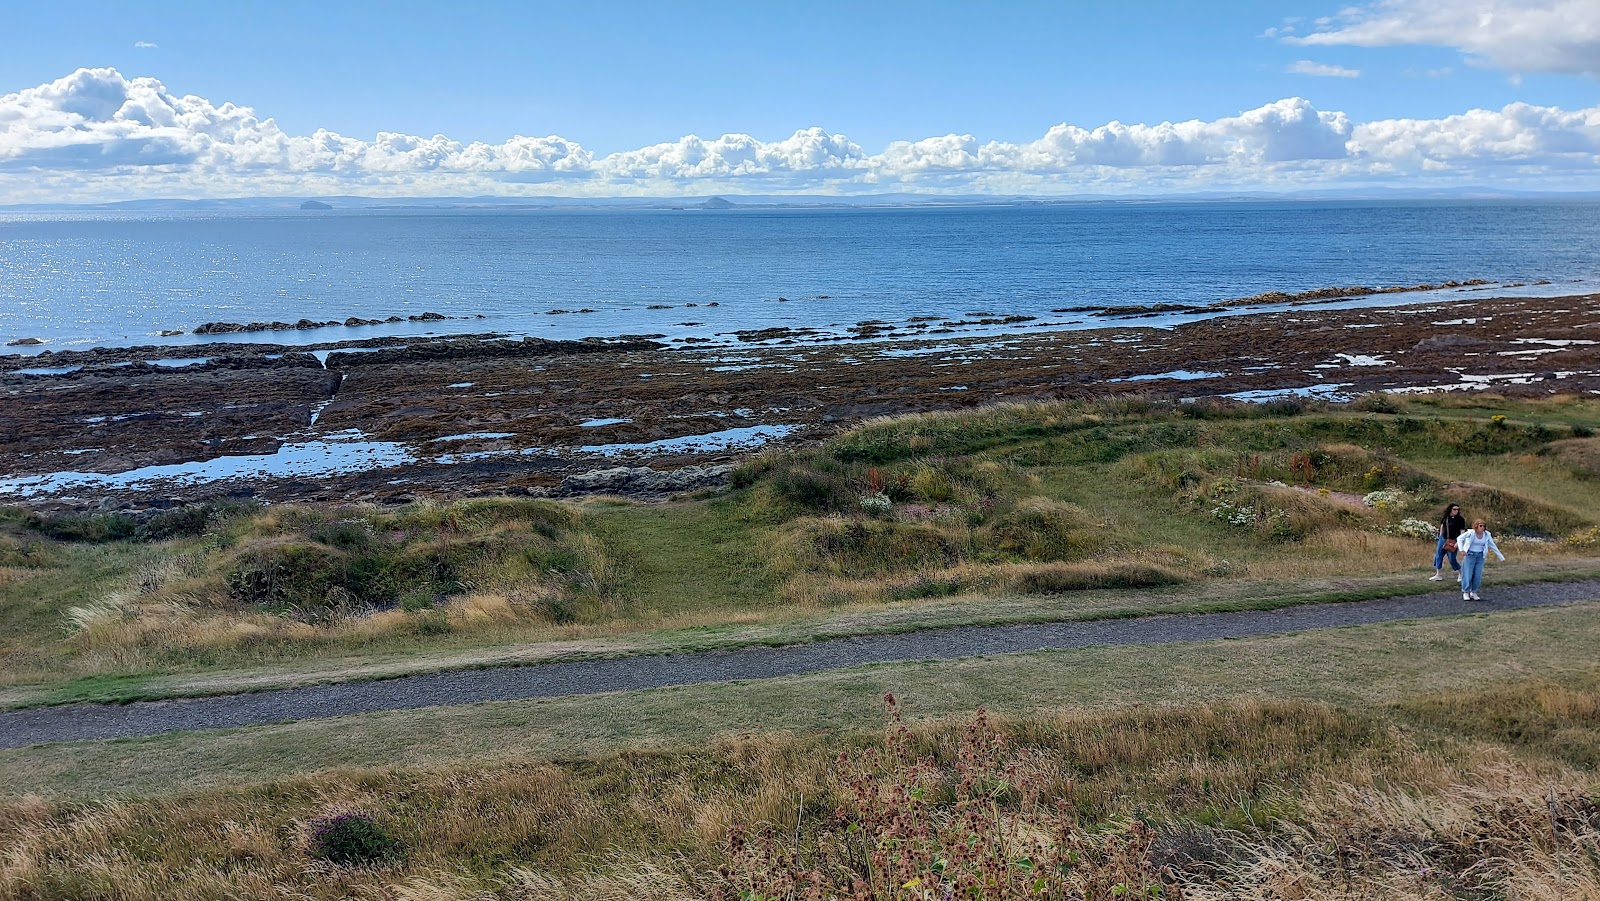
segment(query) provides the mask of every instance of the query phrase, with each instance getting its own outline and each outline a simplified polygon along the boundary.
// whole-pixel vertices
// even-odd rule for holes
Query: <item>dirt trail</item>
[[[1600,581],[1493,586],[1488,602],[1465,603],[1455,591],[1356,602],[1299,606],[1276,610],[1187,615],[1165,615],[1098,621],[958,628],[827,640],[801,645],[559,663],[419,675],[380,681],[349,682],[236,695],[118,705],[76,705],[0,713],[0,749],[46,743],[142,736],[177,731],[238,727],[384,711],[649,689],[671,686],[801,675],[866,664],[934,660],[1034,651],[1243,638],[1315,629],[1330,629],[1419,618],[1453,616],[1600,601]],[[1328,642],[1338,642],[1337,632],[1328,633]]]

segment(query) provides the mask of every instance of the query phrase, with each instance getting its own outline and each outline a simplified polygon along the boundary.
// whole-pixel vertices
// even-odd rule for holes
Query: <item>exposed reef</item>
[[[1600,295],[1556,298],[1475,298],[1468,316],[1449,298],[1399,307],[1280,312],[1216,317],[1160,329],[1119,322],[1088,330],[794,343],[800,330],[761,330],[732,345],[668,347],[646,336],[576,341],[512,340],[496,337],[357,341],[313,353],[271,344],[213,345],[202,350],[219,356],[155,363],[171,347],[58,352],[42,357],[0,358],[0,502],[88,507],[228,495],[290,500],[389,502],[418,497],[603,491],[652,496],[716,483],[718,468],[764,444],[815,440],[874,416],[964,408],[991,403],[1136,393],[1183,397],[1220,394],[1252,399],[1353,396],[1370,390],[1490,390],[1527,394],[1600,389]],[[121,474],[158,466],[198,467],[235,459],[229,455],[277,455],[288,463],[273,474],[169,484],[152,477],[125,491],[80,478],[79,487],[30,497],[19,481],[68,473]],[[296,470],[296,462],[325,450],[349,466]],[[657,475],[691,468],[712,468],[680,479]]]
[[[469,317],[452,317],[434,312],[425,312],[404,317],[393,315],[383,319],[368,319],[352,316],[342,320],[315,321],[308,319],[301,319],[292,323],[277,321],[267,322],[257,321],[242,323],[222,321],[204,323],[194,329],[193,335],[211,335],[277,331],[306,330],[341,326],[346,327],[368,326],[409,322],[433,322],[454,319],[484,319],[482,314]]]

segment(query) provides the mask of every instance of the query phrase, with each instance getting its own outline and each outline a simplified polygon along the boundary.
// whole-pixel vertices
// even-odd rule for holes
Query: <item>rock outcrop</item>
[[[691,466],[669,471],[659,471],[644,467],[616,467],[568,475],[561,480],[559,493],[576,494],[613,493],[631,495],[665,495],[726,484],[733,467],[732,463],[700,466]]]

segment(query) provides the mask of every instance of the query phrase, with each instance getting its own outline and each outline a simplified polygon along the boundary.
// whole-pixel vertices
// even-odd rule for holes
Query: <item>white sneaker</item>
[[[1461,584],[1462,581],[1462,574],[1458,572],[1456,575],[1456,581]]]
[[[1472,596],[1467,592],[1463,592],[1463,600],[1468,601],[1473,600]]]
[[[1441,581],[1442,577],[1441,573],[1436,572],[1431,576],[1429,577],[1428,581]]]
[[[1476,601],[1481,601],[1482,599],[1480,595],[1476,592],[1471,592],[1471,600]]]

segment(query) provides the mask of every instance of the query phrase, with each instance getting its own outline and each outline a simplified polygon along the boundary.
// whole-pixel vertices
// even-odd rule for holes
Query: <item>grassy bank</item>
[[[855,670],[773,682],[379,715],[215,733],[38,748],[0,754],[9,799],[0,804],[0,898],[374,897],[451,899],[792,897],[816,884],[820,897],[920,898],[906,889],[961,884],[976,892],[956,897],[1427,898],[1593,898],[1600,889],[1600,758],[1599,610],[1588,606],[1164,648],[1158,667],[1142,647]],[[357,813],[377,832],[367,858],[341,864],[317,837]],[[895,692],[908,721],[886,720],[879,698]]]
[[[758,458],[737,471],[730,493],[651,506],[621,501],[478,500],[399,509],[194,507],[151,516],[0,516],[0,697],[6,704],[148,697],[573,655],[679,650],[929,626],[1263,606],[1409,590],[1432,556],[1427,527],[1448,499],[1489,520],[1515,562],[1490,579],[1592,575],[1600,542],[1600,403],[1576,398],[1529,401],[1369,397],[1353,405],[1166,404],[1135,399],[1017,406],[871,422],[815,449]]]

